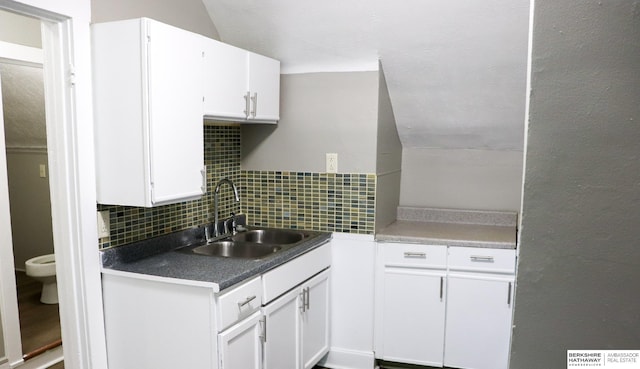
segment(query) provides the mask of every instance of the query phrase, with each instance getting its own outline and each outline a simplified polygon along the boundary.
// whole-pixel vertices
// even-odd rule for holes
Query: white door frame
[[[66,369],[90,369],[107,368],[105,336],[104,331],[96,214],[95,171],[91,98],[91,77],[89,23],[90,19],[90,0],[79,0],[55,2],[36,0],[24,0],[20,2],[8,0],[0,0],[0,8],[42,19],[42,29],[44,61],[45,108],[46,112],[48,157],[52,211],[53,234],[60,305],[60,313],[65,364]],[[56,7],[63,12],[77,12],[82,18],[55,14]],[[36,6],[24,4],[30,2]]]

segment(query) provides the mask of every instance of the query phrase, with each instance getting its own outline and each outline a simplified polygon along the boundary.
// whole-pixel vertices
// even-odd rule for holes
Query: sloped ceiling
[[[0,64],[0,70],[2,94],[2,102],[4,113],[5,139],[7,147],[46,147],[46,133],[43,77],[41,68],[10,64]]]
[[[529,0],[484,0],[480,1],[458,0],[334,0],[313,2],[296,0],[203,0],[222,41],[281,60],[283,73],[376,70],[378,57],[383,64],[401,140],[405,148],[428,148],[522,150],[524,133]]]

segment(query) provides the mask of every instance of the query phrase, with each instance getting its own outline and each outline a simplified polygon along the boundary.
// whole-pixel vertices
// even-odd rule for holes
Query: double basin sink
[[[287,250],[300,244],[315,234],[314,232],[299,230],[264,228],[262,229],[252,229],[232,235],[226,238],[208,243],[180,249],[181,252],[191,253],[199,255],[251,259],[261,259],[278,253]]]

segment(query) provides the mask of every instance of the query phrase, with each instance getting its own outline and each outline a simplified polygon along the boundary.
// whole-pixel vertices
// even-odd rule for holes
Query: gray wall
[[[41,41],[40,20],[8,12],[0,9],[0,41],[12,43],[30,47],[41,48]]]
[[[201,0],[183,0],[179,1],[171,0],[91,0],[92,22],[95,23],[143,17],[151,18],[161,22],[212,38],[220,40],[218,32]]]
[[[522,180],[523,152],[517,151],[405,148],[403,152],[402,177],[400,204],[406,206],[464,209],[499,210],[519,211],[521,198]]]
[[[39,164],[47,164],[46,148],[40,152],[16,150],[7,150],[7,169],[9,181],[9,190],[13,244],[15,268],[19,270],[25,270],[25,261],[33,257],[53,253],[53,242],[50,195],[48,178],[40,178],[39,173]]]
[[[392,223],[396,218],[397,208],[399,204],[402,157],[402,145],[400,141],[397,129],[396,122],[382,65],[380,63],[379,68],[378,109],[377,152],[376,172],[377,176],[376,199],[376,220],[375,229],[378,230]]]
[[[638,349],[640,345],[640,295],[637,291],[640,278],[640,70],[640,6],[637,1],[536,0],[533,32],[532,85],[526,154],[524,190],[511,369],[566,367],[566,349]]]
[[[280,122],[276,125],[243,125],[242,130],[242,170],[269,170],[326,172],[325,153],[338,153],[338,172],[343,173],[376,173],[376,157],[378,98],[378,71],[366,72],[318,73],[281,75]]]

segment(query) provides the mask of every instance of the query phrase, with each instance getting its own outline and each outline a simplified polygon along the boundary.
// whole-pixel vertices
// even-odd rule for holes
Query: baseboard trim
[[[373,352],[350,350],[336,347],[332,347],[329,352],[318,364],[324,367],[334,369],[372,369],[375,365],[375,360]]]

